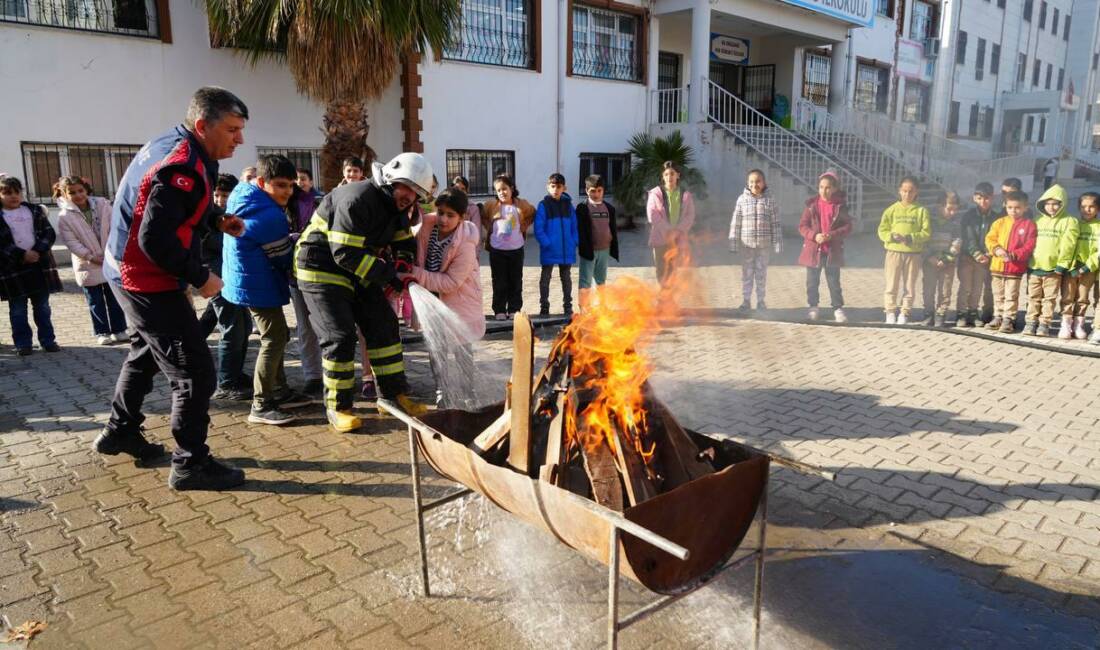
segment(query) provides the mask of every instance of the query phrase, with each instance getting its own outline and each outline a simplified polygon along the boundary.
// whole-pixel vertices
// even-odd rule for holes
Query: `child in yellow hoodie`
[[[917,288],[923,249],[931,234],[930,218],[927,209],[916,203],[920,183],[914,178],[908,176],[902,179],[898,190],[899,200],[884,211],[878,229],[878,234],[886,250],[884,274],[885,278],[884,307],[887,324],[904,324],[908,322]],[[902,285],[903,294],[899,315],[897,297],[898,285]]]
[[[1083,341],[1087,335],[1084,327],[1085,316],[1100,265],[1100,219],[1096,218],[1100,210],[1100,195],[1095,192],[1086,192],[1079,198],[1079,210],[1080,214],[1079,231],[1073,266],[1062,278],[1061,294],[1062,308],[1062,324],[1059,330],[1059,339],[1075,338]],[[1094,323],[1094,337],[1097,330]]]
[[[1055,304],[1059,297],[1062,279],[1074,266],[1079,230],[1078,220],[1066,212],[1067,193],[1061,185],[1055,184],[1045,191],[1036,204],[1036,214],[1037,242],[1029,263],[1028,296],[1028,306],[1023,335],[1047,336],[1054,314]]]

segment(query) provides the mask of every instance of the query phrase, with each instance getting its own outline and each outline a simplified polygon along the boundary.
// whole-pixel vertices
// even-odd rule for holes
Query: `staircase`
[[[801,201],[791,201],[787,197],[805,198],[816,192],[818,176],[827,170],[834,169],[848,195],[850,211],[857,220],[869,215],[864,204],[864,180],[828,154],[822,147],[810,142],[795,132],[787,130],[714,82],[706,80],[707,120],[716,125],[721,137],[729,147],[737,148],[748,162],[759,161],[759,167],[771,167],[767,180],[773,193],[780,197],[788,210],[801,212]],[[790,188],[783,191],[777,186],[776,172]]]

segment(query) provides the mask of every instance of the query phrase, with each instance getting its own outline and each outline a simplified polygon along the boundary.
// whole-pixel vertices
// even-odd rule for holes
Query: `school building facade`
[[[714,207],[724,212],[750,165],[769,168],[777,191],[806,193],[824,168],[837,168],[867,215],[889,198],[892,186],[903,173],[919,173],[940,186],[969,182],[978,175],[1025,175],[1041,157],[1061,156],[1063,175],[1091,162],[1100,140],[1097,79],[1098,0],[943,0],[464,0],[462,23],[450,47],[406,62],[383,97],[369,104],[371,147],[384,159],[408,148],[426,153],[441,179],[460,173],[470,178],[474,195],[488,195],[496,173],[511,172],[526,197],[541,196],[548,172],[562,171],[573,192],[588,173],[603,173],[611,187],[629,166],[628,143],[636,133],[683,133],[709,179]],[[97,190],[110,196],[129,159],[143,142],[182,119],[188,96],[200,85],[223,85],[240,95],[252,111],[244,143],[222,169],[235,173],[264,152],[285,152],[300,165],[318,169],[322,107],[298,95],[286,68],[272,62],[250,67],[232,49],[212,47],[203,10],[190,0],[13,0],[0,3],[0,44],[4,77],[17,89],[0,136],[0,170],[26,178],[31,198],[44,200],[56,175],[75,173],[91,178]]]

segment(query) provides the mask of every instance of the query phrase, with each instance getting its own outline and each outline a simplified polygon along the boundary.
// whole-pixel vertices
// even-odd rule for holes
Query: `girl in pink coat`
[[[653,188],[649,193],[647,203],[647,219],[651,226],[649,244],[653,249],[658,281],[664,281],[670,269],[666,268],[666,255],[670,249],[682,247],[687,244],[687,238],[695,219],[695,210],[692,194],[679,186],[681,173],[673,161],[667,161],[663,164],[662,185]]]
[[[435,201],[436,212],[424,216],[423,223],[417,234],[417,262],[410,273],[401,275],[401,279],[410,279],[439,297],[440,301],[458,316],[458,320],[465,326],[462,331],[453,333],[459,339],[446,346],[454,352],[455,359],[441,358],[436,354],[430,354],[432,370],[437,382],[437,402],[442,401],[446,393],[460,388],[453,379],[472,383],[468,374],[474,370],[471,343],[482,338],[486,330],[478,256],[480,233],[477,224],[464,219],[468,203],[467,195],[455,187],[440,192]]]
[[[110,202],[104,198],[91,196],[91,187],[77,175],[60,178],[54,186],[53,194],[60,208],[58,223],[58,237],[69,249],[76,282],[82,289],[89,307],[94,333],[100,346],[127,341],[125,316],[102,273],[104,249],[108,236],[112,210]]]

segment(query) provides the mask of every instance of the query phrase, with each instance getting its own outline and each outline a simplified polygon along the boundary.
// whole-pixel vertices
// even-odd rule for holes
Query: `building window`
[[[1023,17],[1026,22],[1031,22],[1032,18],[1033,10],[1033,0],[1024,0],[1023,11]]]
[[[1006,4],[1006,0],[997,0],[997,7],[1003,9],[1005,8]]]
[[[1064,41],[1068,42],[1070,33],[1071,17],[1070,15],[1067,15],[1064,22],[1063,37]]]
[[[156,0],[0,0],[0,22],[11,22],[42,26],[155,38],[159,38],[160,34]]]
[[[1018,84],[1022,84],[1026,82],[1027,58],[1026,54],[1020,52],[1018,55],[1017,82]]]
[[[931,5],[920,0],[915,0],[912,7],[910,22],[910,39],[916,41],[923,43],[926,39],[934,35],[932,27],[933,19],[933,9]]]
[[[982,138],[989,140],[992,139],[993,129],[994,109],[991,107],[986,107],[983,113],[984,117],[982,121]]]
[[[968,135],[971,137],[976,137],[978,133],[979,123],[979,108],[978,104],[972,104],[970,108],[968,128]]]
[[[985,55],[986,45],[986,40],[980,37],[978,40],[976,52],[975,77],[976,80],[982,80],[984,76]]]
[[[88,180],[95,195],[113,200],[120,181],[132,159],[140,149],[139,145],[72,144],[24,142],[21,146],[24,164],[24,177],[26,181],[26,197],[31,201],[52,203],[51,191],[53,185],[61,176],[76,175]]]
[[[1041,117],[1039,120],[1039,125],[1037,138],[1036,142],[1040,144],[1045,143],[1045,139],[1046,131],[1047,121],[1045,117]]]
[[[1060,17],[1059,10],[1058,8],[1054,8],[1053,11],[1052,24],[1051,33],[1057,36]]]
[[[261,147],[257,146],[257,156],[273,154],[282,155],[286,157],[294,164],[296,168],[310,171],[319,189],[325,191],[332,188],[320,188],[320,162],[321,148]]]
[[[1037,58],[1033,61],[1032,84],[1033,87],[1038,87],[1040,82],[1042,66],[1041,60]]]
[[[1092,60],[1091,69],[1095,71],[1100,63],[1100,53],[1093,53]]]
[[[1045,89],[1047,90],[1051,89],[1052,80],[1053,76],[1053,65],[1050,63],[1048,63],[1046,68],[1045,83]]]
[[[889,69],[862,63],[857,63],[856,84],[854,98],[855,107],[859,110],[867,112],[876,112],[885,113],[888,108],[889,78]]]
[[[1032,139],[1034,131],[1034,116],[1028,115],[1025,122],[1024,139],[1025,142],[1032,142]]]
[[[615,192],[615,188],[623,176],[630,168],[630,154],[583,153],[580,154],[579,181],[577,187],[576,194],[582,194],[585,187],[585,180],[589,175],[596,174],[600,175],[604,181],[606,194],[613,196]]]
[[[500,174],[508,174],[515,178],[515,151],[465,150],[446,150],[446,175],[448,179],[461,175],[469,180],[469,195],[475,197],[492,196],[494,192],[492,185],[493,179]]]
[[[1001,49],[999,44],[992,44],[991,49],[989,71],[991,75],[999,75],[999,67],[1001,55]]]
[[[538,17],[533,10],[531,0],[462,0],[461,21],[454,42],[442,51],[442,59],[529,69],[535,68],[534,39],[538,24]]]
[[[829,56],[819,51],[805,51],[804,56],[803,85],[802,94],[804,98],[819,106],[827,106],[830,77],[831,60]]]
[[[641,80],[640,30],[642,21],[638,15],[584,6],[574,5],[572,15],[572,62],[571,71],[573,75],[637,82]]]
[[[927,124],[928,116],[930,87],[926,84],[906,79],[902,110],[902,122]]]
[[[1064,77],[1065,73],[1064,68],[1059,68],[1057,78],[1057,85],[1056,87],[1058,91],[1063,90],[1064,84]]]
[[[956,101],[952,101],[950,104],[950,109],[948,123],[948,133],[952,135],[957,135],[959,131],[960,102]]]
[[[1042,0],[1040,4],[1039,19],[1039,29],[1046,29],[1047,6],[1047,2],[1044,0]]]
[[[956,63],[960,65],[965,65],[967,42],[968,38],[966,32],[960,30],[958,33],[956,49]]]
[[[894,14],[894,0],[876,0],[876,13],[889,18],[893,18]]]

